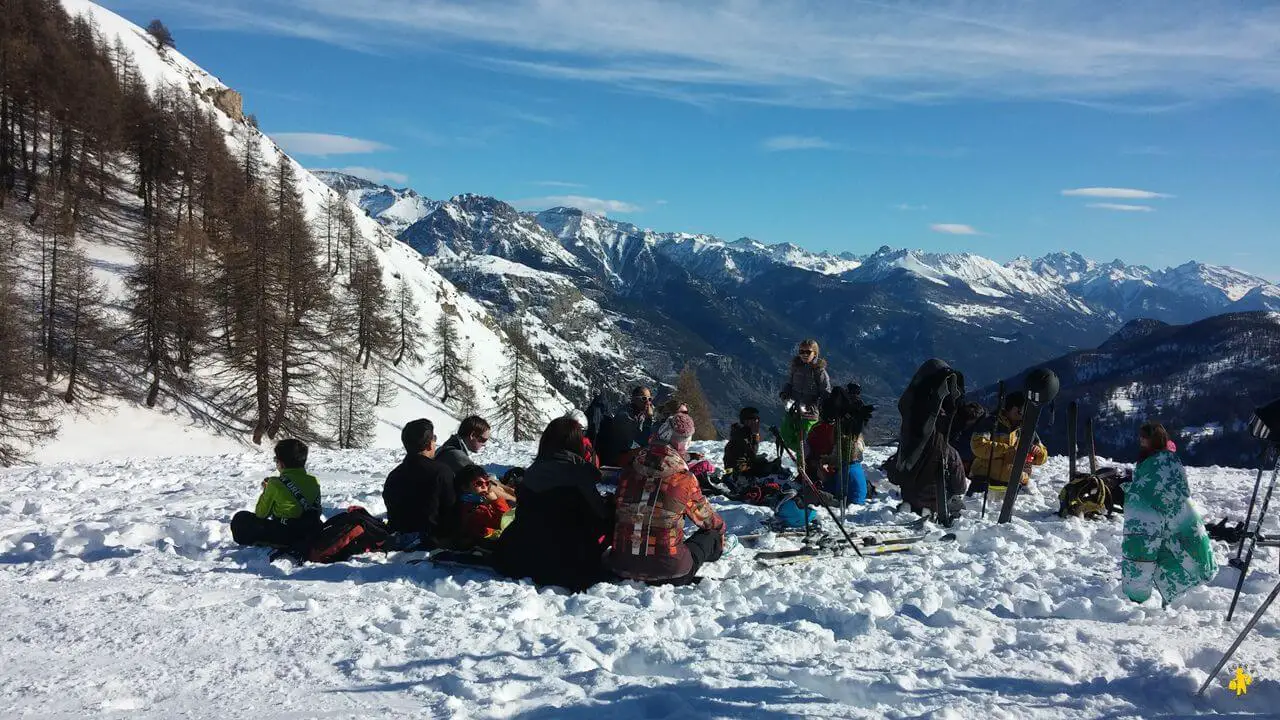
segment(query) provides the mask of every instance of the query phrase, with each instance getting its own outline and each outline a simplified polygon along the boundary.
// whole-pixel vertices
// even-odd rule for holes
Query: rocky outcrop
[[[243,99],[240,93],[229,88],[211,89],[209,93],[212,101],[215,106],[234,120],[238,121],[243,118]]]

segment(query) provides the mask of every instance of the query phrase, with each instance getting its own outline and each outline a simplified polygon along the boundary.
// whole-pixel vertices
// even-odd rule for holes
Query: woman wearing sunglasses
[[[815,339],[805,339],[798,346],[797,353],[790,363],[788,378],[779,395],[783,401],[792,401],[794,412],[788,412],[784,419],[781,431],[785,442],[794,451],[798,452],[804,435],[817,423],[819,409],[823,400],[831,393],[831,382],[828,374],[826,361],[818,356],[819,346]]]

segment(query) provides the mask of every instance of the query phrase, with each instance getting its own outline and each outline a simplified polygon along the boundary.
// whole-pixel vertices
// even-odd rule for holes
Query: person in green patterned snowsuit
[[[1192,587],[1208,582],[1216,574],[1217,566],[1203,521],[1191,502],[1185,471],[1163,426],[1158,423],[1145,423],[1140,430],[1141,450],[1134,478],[1125,491],[1122,579],[1124,592],[1132,601],[1142,603],[1150,597],[1153,588],[1159,591],[1164,607]]]

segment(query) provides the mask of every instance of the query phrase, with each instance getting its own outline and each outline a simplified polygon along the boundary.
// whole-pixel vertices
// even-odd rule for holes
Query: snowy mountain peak
[[[1215,299],[1222,297],[1231,303],[1240,300],[1256,288],[1271,285],[1268,281],[1233,268],[1190,261],[1180,265],[1157,273],[1157,281],[1164,287],[1183,293],[1198,294]]]
[[[360,177],[332,170],[311,171],[317,178],[344,197],[349,202],[359,207],[382,224],[393,234],[398,234],[414,223],[438,209],[439,203],[423,197],[413,190],[406,188],[397,189],[375,183]]]

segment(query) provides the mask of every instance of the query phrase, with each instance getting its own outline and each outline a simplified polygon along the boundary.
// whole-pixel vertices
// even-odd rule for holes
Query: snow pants
[[[305,523],[290,524],[281,520],[259,517],[251,511],[240,511],[233,516],[230,524],[234,541],[241,546],[267,546],[281,548],[288,548],[305,540],[308,534]]]
[[[699,530],[685,540],[685,544],[689,551],[693,561],[692,569],[684,576],[651,584],[686,585],[693,582],[698,571],[702,564],[719,560],[723,553],[724,534],[718,531],[708,530]]]

